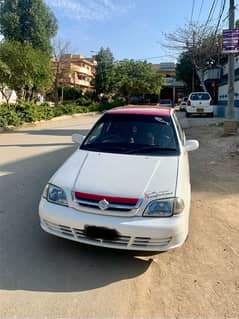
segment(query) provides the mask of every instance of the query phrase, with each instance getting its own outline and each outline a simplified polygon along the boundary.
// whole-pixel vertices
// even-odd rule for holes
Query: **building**
[[[183,97],[185,94],[185,83],[181,81],[177,81],[176,78],[176,64],[171,62],[166,62],[168,63],[153,64],[153,68],[164,77],[164,83],[161,90],[160,95],[160,99],[171,99],[174,103],[178,101],[178,99]]]
[[[218,101],[217,112],[219,116],[225,116],[226,112],[226,108],[228,101],[228,63],[227,63],[221,67],[221,76],[220,81],[218,85]],[[235,56],[234,59],[235,76],[234,87],[234,111],[235,119],[239,120],[239,56]]]
[[[211,95],[213,99],[215,105],[215,115],[223,117],[226,115],[226,108],[228,101],[228,63],[223,64],[225,65],[221,65],[210,67],[204,70],[203,75],[203,79],[207,90]],[[235,56],[234,59],[235,74],[234,91],[234,110],[235,118],[239,121],[239,56]]]
[[[80,87],[83,93],[88,91],[92,91],[93,87],[92,85],[92,81],[94,77],[95,67],[96,62],[94,57],[90,58],[86,58],[82,55],[78,54],[63,54],[60,60],[59,83],[63,86]],[[53,60],[52,63],[53,70],[55,71],[57,67],[57,61]]]

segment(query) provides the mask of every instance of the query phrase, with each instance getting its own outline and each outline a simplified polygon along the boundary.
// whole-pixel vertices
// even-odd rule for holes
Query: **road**
[[[194,126],[186,130],[187,137],[200,139],[201,148],[190,155],[192,179],[192,203],[189,238],[182,247],[168,252],[157,254],[136,253],[97,248],[83,245],[51,236],[41,231],[37,212],[40,196],[44,186],[53,173],[73,151],[75,147],[71,141],[71,134],[79,131],[84,135],[97,118],[93,116],[85,116],[58,122],[50,122],[32,127],[24,128],[12,133],[0,134],[0,306],[0,318],[239,318],[239,222],[238,213],[239,173],[238,169],[239,157],[239,137],[221,137],[222,128],[214,126],[205,127],[192,124],[195,119],[189,119],[186,126]]]

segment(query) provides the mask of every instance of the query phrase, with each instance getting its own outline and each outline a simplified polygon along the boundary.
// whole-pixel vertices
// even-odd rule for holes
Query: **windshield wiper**
[[[82,149],[90,151],[104,152],[108,152],[113,151],[111,152],[119,151],[123,151],[123,152],[128,149],[127,148],[123,146],[119,145],[115,144],[117,145],[108,144],[97,143],[90,145],[84,145]]]
[[[125,154],[143,153],[149,153],[157,151],[174,151],[178,150],[176,148],[168,147],[152,146],[146,146],[148,147],[144,147],[132,149],[125,152]]]

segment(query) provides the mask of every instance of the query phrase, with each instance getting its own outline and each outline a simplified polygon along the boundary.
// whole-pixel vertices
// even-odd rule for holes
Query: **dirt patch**
[[[239,154],[238,150],[239,136],[222,137],[223,128],[217,127],[195,127],[186,130],[187,138],[194,138],[200,140],[200,150],[190,153],[192,192],[192,200],[189,238],[182,247],[156,256],[149,270],[151,282],[145,280],[145,287],[147,294],[141,307],[136,308],[136,316],[151,318],[238,318],[239,312],[239,225],[238,210],[239,188]]]

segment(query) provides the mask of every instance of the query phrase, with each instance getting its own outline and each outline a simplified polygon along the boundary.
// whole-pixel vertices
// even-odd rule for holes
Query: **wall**
[[[226,84],[218,87],[218,104],[215,110],[215,115],[217,116],[224,117],[226,112],[227,101],[228,97],[228,85]],[[239,120],[239,81],[235,81],[234,84],[234,89],[235,93],[234,100],[234,114],[236,119]]]

